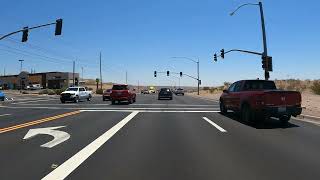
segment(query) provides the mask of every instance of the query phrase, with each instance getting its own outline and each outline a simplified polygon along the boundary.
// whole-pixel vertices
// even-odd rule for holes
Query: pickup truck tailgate
[[[292,106],[301,105],[301,95],[299,92],[293,91],[285,91],[278,90],[274,91],[265,91],[265,105],[274,106]]]

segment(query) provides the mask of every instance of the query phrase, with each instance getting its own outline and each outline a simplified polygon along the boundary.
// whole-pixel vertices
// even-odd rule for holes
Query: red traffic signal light
[[[157,77],[157,71],[154,71],[154,77]]]
[[[182,71],[181,73],[180,71],[180,77],[184,76],[183,75]]]
[[[61,35],[62,29],[62,19],[57,19],[56,22],[55,35]]]
[[[28,27],[24,27],[23,29],[25,29],[21,32],[23,32],[22,37],[22,42],[26,42],[28,39]]]
[[[167,75],[168,77],[170,72],[168,71],[167,71]]]
[[[214,61],[217,62],[217,54],[214,54]]]

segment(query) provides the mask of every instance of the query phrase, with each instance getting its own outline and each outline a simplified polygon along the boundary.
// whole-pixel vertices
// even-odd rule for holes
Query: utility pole
[[[83,76],[83,67],[81,67],[82,71],[82,81],[84,81]]]
[[[101,67],[102,69],[101,65],[102,67],[101,56],[101,51],[100,53],[100,89],[102,89],[103,82],[102,81],[102,70]]]
[[[140,92],[140,88],[139,81],[138,79],[138,92]]]
[[[24,60],[19,60],[20,64],[20,74],[22,71],[22,65]],[[20,93],[22,93],[22,80],[20,76]]]
[[[73,86],[75,86],[75,61],[73,61]]]
[[[127,70],[126,73],[126,84],[128,84],[127,81]]]

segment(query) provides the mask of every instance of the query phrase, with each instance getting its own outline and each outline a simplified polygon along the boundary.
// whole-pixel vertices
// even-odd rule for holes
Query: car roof
[[[128,84],[113,84],[113,86],[128,86]]]

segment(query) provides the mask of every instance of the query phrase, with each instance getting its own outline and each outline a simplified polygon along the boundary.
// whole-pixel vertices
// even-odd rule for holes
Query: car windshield
[[[72,88],[74,87],[70,88],[67,88],[66,91],[78,91],[78,88]]]
[[[245,90],[275,90],[276,88],[275,84],[273,83],[275,82],[269,81],[246,81],[244,87]]]
[[[126,85],[114,85],[112,89],[113,90],[128,90],[128,86]]]
[[[78,180],[145,180],[235,180],[310,180],[320,180],[320,54],[320,0],[114,0],[1,0],[0,25],[0,91],[0,180],[61,180],[65,179]]]

